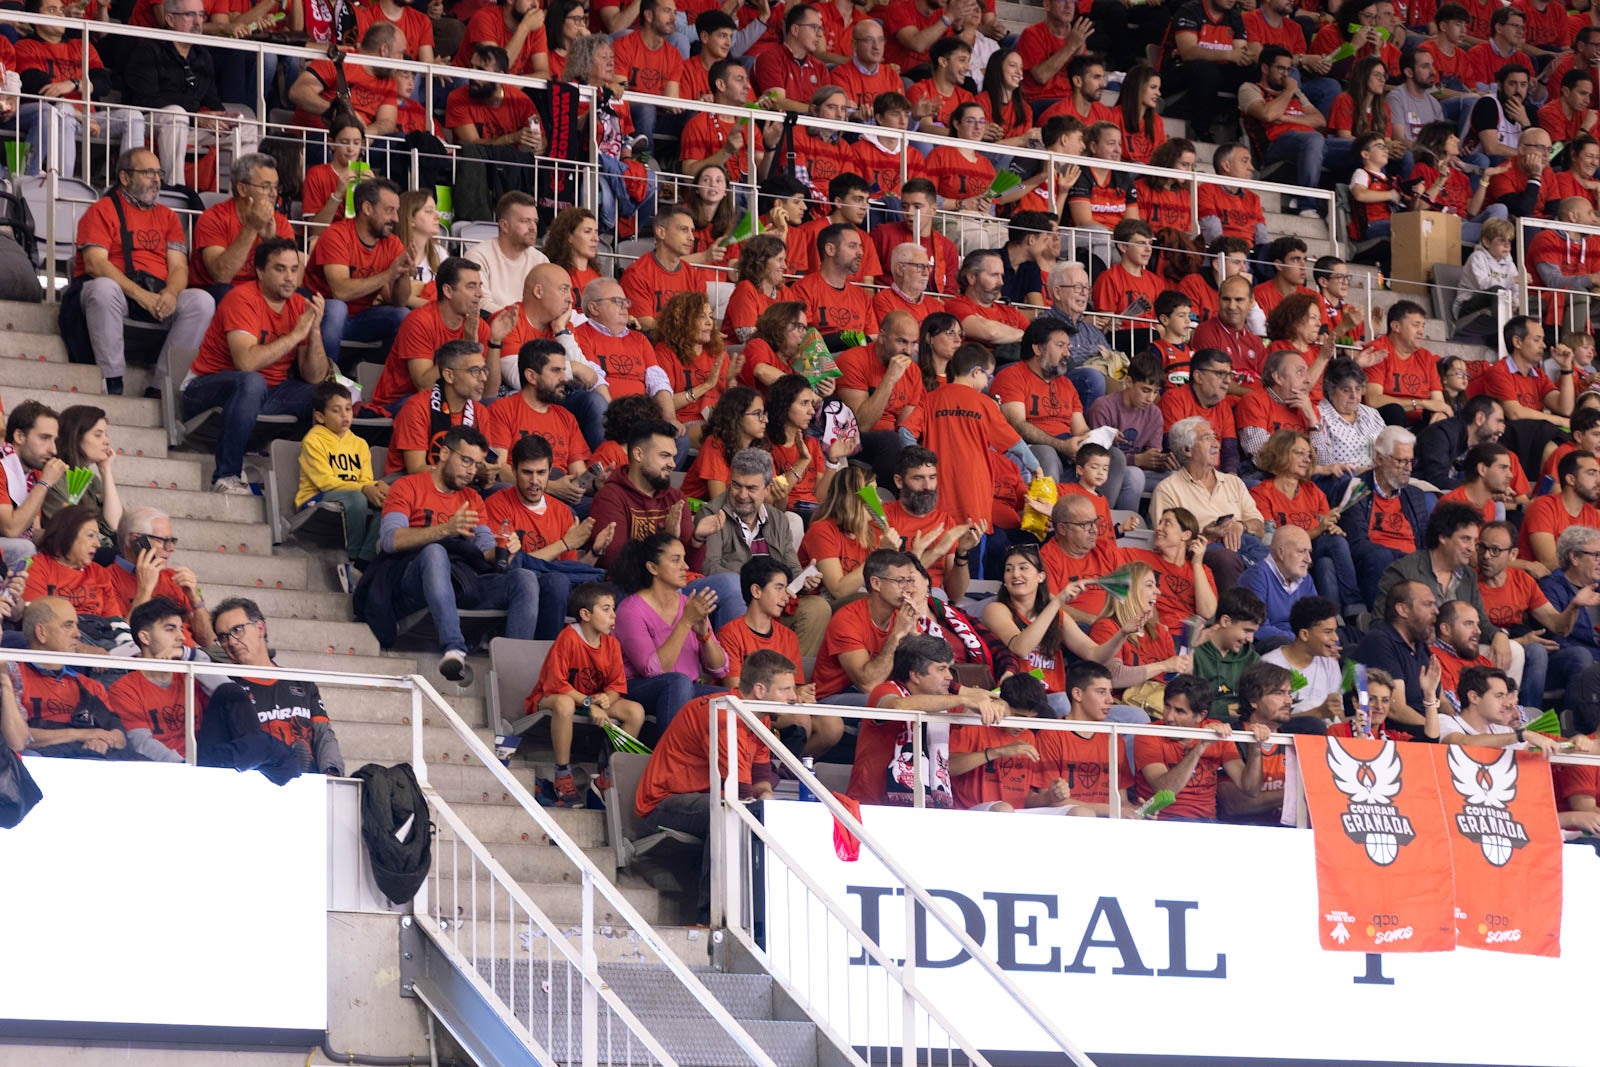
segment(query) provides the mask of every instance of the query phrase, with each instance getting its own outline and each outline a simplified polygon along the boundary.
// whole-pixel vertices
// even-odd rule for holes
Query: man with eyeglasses
[[[1328,255],[1317,258],[1312,267],[1312,278],[1320,294],[1323,323],[1337,340],[1348,337],[1358,345],[1366,339],[1366,324],[1363,320],[1361,308],[1347,300],[1351,278],[1347,264],[1336,256]]]
[[[901,189],[901,221],[880,224],[872,227],[871,236],[881,259],[890,256],[900,244],[911,243],[921,247],[931,260],[932,269],[925,283],[927,290],[940,294],[955,294],[961,254],[955,243],[933,228],[938,201],[935,184],[926,177],[908,177]]]
[[[46,99],[21,102],[19,110],[21,130],[31,150],[25,173],[38,174],[44,166],[55,166],[63,176],[77,174],[77,150],[82,141],[82,122],[87,116],[91,134],[109,145],[113,139],[125,148],[145,144],[143,114],[130,108],[90,109],[90,98],[106,94],[111,88],[111,77],[94,46],[81,36],[66,40],[66,27],[41,23],[27,27],[32,32],[16,42],[14,70],[20,75],[22,93]],[[67,9],[61,0],[28,0],[27,11],[60,19]],[[46,150],[54,153],[54,164],[47,161]],[[88,82],[83,82],[83,70],[88,69]]]
[[[481,433],[487,414],[481,403],[488,375],[487,362],[481,346],[473,340],[454,340],[445,343],[434,354],[436,379],[432,387],[408,398],[395,416],[385,475],[424,473],[441,461],[443,440],[456,428],[467,427]],[[486,469],[477,472],[470,481],[477,481]]]
[[[1600,586],[1579,581],[1575,574],[1551,585],[1565,601],[1563,608],[1553,606],[1540,581],[1513,564],[1518,562],[1514,526],[1499,520],[1485,525],[1480,532],[1477,560],[1477,575],[1486,618],[1505,631],[1518,633],[1525,655],[1522,690],[1524,703],[1540,707],[1545,686],[1551,682],[1565,693],[1577,694],[1586,691],[1581,675],[1594,667],[1596,657],[1584,635],[1592,634],[1600,614],[1583,614],[1600,606]],[[1573,555],[1579,570],[1586,560],[1583,546],[1577,546]]]
[[[232,169],[232,197],[205,210],[195,222],[194,244],[189,263],[191,285],[207,289],[219,304],[233,287],[254,281],[253,253],[261,241],[276,237],[293,240],[294,234],[287,218],[275,209],[280,187],[277,164],[272,156],[261,153],[248,153],[235,158]]]
[[[1234,368],[1227,353],[1219,349],[1197,347],[1190,364],[1190,378],[1187,384],[1167,388],[1161,396],[1160,405],[1165,428],[1169,433],[1181,421],[1195,416],[1205,419],[1217,437],[1220,457],[1218,470],[1236,474],[1240,466],[1240,453],[1232,406],[1227,400],[1234,378]],[[1231,278],[1225,285],[1248,289],[1248,282]],[[1223,293],[1223,308],[1228,308],[1228,293]]]
[[[1260,82],[1247,82],[1239,87],[1238,108],[1244,117],[1246,126],[1262,135],[1257,142],[1269,145],[1263,160],[1268,163],[1287,161],[1295,163],[1297,184],[1314,189],[1320,181],[1325,143],[1322,131],[1326,124],[1325,118],[1305,94],[1293,76],[1294,60],[1288,49],[1276,44],[1269,44],[1262,49],[1258,64],[1261,74]],[[1286,212],[1316,217],[1321,202],[1289,197],[1285,207]]]
[[[135,107],[159,111],[153,122],[160,169],[167,184],[200,184],[185,181],[192,126],[196,131],[195,147],[205,151],[221,142],[230,155],[236,138],[239,154],[255,153],[261,132],[252,108],[240,103],[223,103],[218,88],[214,60],[209,50],[168,38],[151,38],[135,41],[123,64],[124,100]],[[161,6],[167,30],[187,34],[201,34],[208,13],[203,0],[163,0]],[[197,175],[201,170],[202,150],[193,162]]]
[[[124,151],[117,161],[117,187],[86,210],[78,225],[74,281],[63,298],[62,335],[77,358],[87,354],[78,349],[86,341],[105,381],[106,395],[122,395],[125,364],[124,329],[129,317],[166,327],[166,336],[156,367],[156,380],[163,378],[171,352],[196,352],[217,305],[206,291],[188,288],[187,248],[182,225],[175,211],[158,202],[162,174],[157,156],[143,148]]]
[[[921,613],[912,593],[917,574],[909,557],[899,551],[880,549],[871,553],[862,566],[866,595],[836,610],[827,625],[812,677],[817,698],[823,702],[866,707],[869,693],[889,679],[898,646],[914,633]]]
[[[490,447],[482,433],[471,425],[456,425],[437,440],[437,464],[396,480],[386,497],[380,529],[380,557],[366,569],[355,600],[355,618],[366,619],[385,648],[393,643],[397,619],[426,608],[435,624],[443,651],[437,667],[443,678],[469,686],[473,675],[466,661],[468,646],[462,631],[456,593],[451,580],[452,561],[459,557],[477,570],[474,608],[508,611],[502,635],[531,641],[536,636],[539,612],[539,580],[533,571],[518,567],[500,573],[478,563],[492,561],[497,541],[486,520],[486,505],[472,486],[484,470]]]
[[[218,307],[182,388],[179,413],[186,420],[219,406],[223,411],[212,486],[215,492],[234,495],[253,495],[249,484],[242,476],[242,462],[258,417],[264,414],[291,414],[309,420],[314,386],[328,377],[332,366],[323,348],[320,328],[325,305],[321,296],[303,297],[296,291],[300,276],[300,255],[292,239],[274,237],[259,244],[254,253],[256,281],[233,288]]]
[[[201,649],[212,646],[215,636],[198,580],[192,569],[171,563],[180,541],[173,535],[170,517],[155,507],[143,506],[125,510],[117,530],[117,556],[105,573],[120,604],[119,617],[130,618],[134,609],[154,598],[165,598],[180,609],[183,626],[183,645],[196,654],[184,658],[206,659]]]
[[[395,415],[410,396],[433,387],[438,378],[434,355],[448,341],[473,340],[487,353],[487,376],[482,395],[494,398],[501,391],[503,344],[516,325],[515,310],[506,307],[487,321],[479,315],[484,293],[480,268],[474,261],[453,255],[440,263],[435,273],[437,300],[407,315],[397,332],[370,400]]]
[[[929,293],[929,282],[933,267],[931,258],[925,249],[913,242],[908,241],[895,246],[889,257],[891,285],[874,295],[873,307],[881,323],[886,322],[889,316],[898,311],[911,315],[919,328],[929,315],[944,310],[944,302]]]
[[[1378,433],[1373,445],[1374,468],[1356,477],[1370,491],[1350,500],[1340,520],[1350,546],[1364,602],[1371,606],[1379,602],[1378,584],[1386,568],[1400,558],[1422,549],[1432,504],[1429,494],[1410,484],[1415,455],[1416,437],[1402,427],[1388,426]]]
[[[1552,141],[1549,133],[1537,127],[1531,126],[1520,135],[1515,155],[1508,166],[1490,168],[1487,174],[1488,187],[1487,202],[1504,204],[1511,217],[1541,217],[1549,214],[1548,207],[1557,194],[1558,184],[1550,164]]]
[[[779,108],[786,111],[804,112],[809,109],[815,92],[829,82],[828,69],[816,55],[823,47],[822,17],[815,7],[808,4],[800,4],[786,10],[784,17],[784,37],[779,47],[767,50],[757,60],[752,71],[757,92],[771,97]]]
[[[898,72],[884,62],[886,37],[883,25],[874,19],[864,18],[854,24],[852,31],[853,57],[834,68],[830,76],[831,83],[844,89],[858,118],[864,119],[878,97],[885,93],[901,93],[903,82]]]
[[[1086,496],[1071,494],[1059,498],[1050,516],[1052,537],[1040,550],[1040,557],[1045,569],[1050,591],[1055,595],[1074,582],[1101,577],[1114,571],[1132,558],[1112,541],[1099,539],[1099,519],[1093,502]],[[1062,609],[1081,626],[1087,627],[1099,618],[1106,602],[1107,593],[1099,585],[1088,585]]]
[[[602,367],[607,390],[613,398],[642,394],[657,398],[672,392],[671,383],[646,335],[630,327],[630,302],[619,283],[607,278],[600,278],[589,282],[582,294],[586,320],[569,333],[581,356],[589,356]],[[663,410],[672,408],[668,402]]]
[[[201,765],[261,769],[275,782],[290,769],[343,778],[344,764],[339,744],[316,684],[296,679],[256,679],[241,675],[234,681],[246,699],[234,700],[227,684],[218,688],[208,703],[197,740]],[[232,663],[248,667],[274,667],[264,616],[256,602],[237,596],[218,604],[214,621],[218,644]],[[277,744],[262,743],[261,733]],[[288,750],[287,758],[279,746]]]

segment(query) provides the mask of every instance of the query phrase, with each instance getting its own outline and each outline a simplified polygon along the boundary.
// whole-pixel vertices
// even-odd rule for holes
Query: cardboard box
[[[1393,291],[1427,298],[1432,266],[1438,264],[1457,266],[1461,264],[1461,220],[1458,216],[1437,212],[1426,211],[1394,214],[1391,220],[1391,287]]]

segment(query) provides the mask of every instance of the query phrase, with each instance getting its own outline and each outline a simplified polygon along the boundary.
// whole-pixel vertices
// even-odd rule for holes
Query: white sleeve
[[[1349,184],[1352,188],[1359,187],[1367,187],[1370,183],[1370,176],[1363,166],[1356,169],[1349,180]]]
[[[672,392],[670,381],[665,372],[658,366],[652,365],[646,368],[644,378],[645,394],[653,397],[661,392]]]

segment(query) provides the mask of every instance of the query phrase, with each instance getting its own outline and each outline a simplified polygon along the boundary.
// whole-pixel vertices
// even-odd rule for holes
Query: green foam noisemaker
[[[615,751],[624,753],[644,755],[650,755],[653,750],[609,720],[600,723],[600,728]]]
[[[1370,493],[1371,489],[1364,481],[1357,479],[1351,485],[1350,489],[1342,503],[1331,511],[1336,518],[1342,515],[1347,509],[1364,496]]]
[[[78,504],[94,479],[94,473],[91,469],[84,467],[75,467],[68,470],[66,477],[66,485],[69,504],[74,505]]]
[[[1027,672],[1027,676],[1034,678],[1042,684],[1046,681],[1042,668],[1037,667]],[[997,686],[990,691],[994,696],[1000,694],[1000,687]]]
[[[1352,660],[1344,662],[1340,685],[1341,692],[1348,693],[1354,691],[1357,664]]]
[[[355,178],[346,186],[345,197],[345,218],[354,218],[356,214],[354,202],[354,194],[356,185],[361,181],[364,175],[370,175],[372,171],[371,165],[365,162],[357,161],[352,164],[352,171]]]
[[[696,514],[706,505],[706,501],[697,498],[689,497],[685,497],[692,514]]]
[[[995,199],[1018,187],[1022,184],[1022,178],[1012,171],[1008,169],[998,171],[990,185],[983,195],[983,198]]]
[[[866,505],[881,529],[887,530],[888,524],[885,510],[877,489],[876,485],[868,484],[858,490],[857,494]]]
[[[1561,729],[1559,718],[1554,710],[1548,709],[1524,727],[1526,731],[1544,734],[1550,736],[1559,737]]]
[[[1088,584],[1096,585],[1105,590],[1107,594],[1118,599],[1126,599],[1131,589],[1131,566],[1125,565],[1102,577],[1089,580]]]
[[[1352,57],[1356,54],[1356,48],[1352,42],[1347,41],[1327,57],[1330,62],[1336,63],[1344,59]],[[1390,39],[1389,31],[1380,27],[1367,27],[1383,42],[1387,43]],[[1347,31],[1352,35],[1360,31],[1363,27],[1359,24],[1352,23],[1347,25]]]
[[[1297,692],[1305,688],[1308,684],[1307,678],[1298,670],[1291,669],[1291,690]]]
[[[744,216],[731,232],[717,242],[720,246],[724,247],[745,241],[761,233],[761,226],[759,217],[753,207],[746,212]]]
[[[1136,816],[1140,818],[1147,818],[1154,815],[1175,802],[1176,797],[1173,791],[1164,789],[1157,792],[1135,811]]]

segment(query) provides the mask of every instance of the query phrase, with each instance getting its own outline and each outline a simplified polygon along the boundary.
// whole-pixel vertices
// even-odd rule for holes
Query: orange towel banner
[[[1562,902],[1561,840],[1548,762],[1534,753],[1303,735],[1296,738],[1296,752],[1314,834],[1319,896],[1319,934],[1324,950],[1360,952],[1447,952],[1458,946],[1558,957]]]

